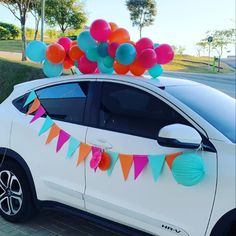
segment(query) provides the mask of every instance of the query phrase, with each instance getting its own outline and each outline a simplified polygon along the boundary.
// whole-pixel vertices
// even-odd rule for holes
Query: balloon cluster
[[[84,31],[79,34],[76,41],[72,41],[67,37],[61,37],[58,41],[47,46],[47,45],[39,41],[33,41],[29,43],[26,52],[28,58],[35,62],[43,62],[43,70],[46,76],[51,77],[62,75],[63,69],[69,69],[76,66],[76,70],[83,74],[100,73],[112,74],[114,71],[118,74],[125,74],[129,72],[134,75],[139,76],[148,71],[152,78],[156,78],[162,74],[163,70],[161,65],[166,64],[173,60],[174,56],[173,49],[167,44],[154,44],[150,38],[142,38],[136,42],[131,41],[129,32],[123,28],[119,28],[116,23],[111,22],[109,23],[102,19],[98,19],[91,24],[90,31]]]

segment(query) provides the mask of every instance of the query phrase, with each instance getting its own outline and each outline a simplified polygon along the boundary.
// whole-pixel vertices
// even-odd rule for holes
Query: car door
[[[14,120],[12,128],[11,148],[20,154],[24,159],[30,168],[34,181],[38,199],[55,201],[75,207],[83,209],[84,205],[83,194],[85,190],[85,178],[84,165],[77,166],[78,149],[75,145],[71,154],[67,155],[71,138],[77,141],[73,144],[79,146],[78,142],[85,142],[85,136],[87,128],[84,122],[84,111],[86,106],[86,102],[89,91],[89,81],[82,81],[80,82],[75,82],[59,84],[46,87],[35,90],[37,96],[46,112],[45,115],[30,124],[30,121],[35,114],[26,116],[23,112],[18,112]],[[46,143],[53,126],[39,136],[39,133],[46,119],[46,114],[54,123],[60,129],[67,133],[67,140],[61,148],[62,149],[56,151],[58,143],[59,134],[47,144]]]
[[[90,162],[91,154],[86,160],[86,188],[85,197],[86,209],[91,212],[107,218],[142,230],[160,235],[188,235],[195,236],[204,235],[205,233],[213,204],[214,194],[216,183],[216,153],[210,152],[193,150],[174,147],[165,147],[158,144],[157,137],[159,130],[166,125],[177,123],[193,126],[195,125],[190,118],[187,121],[182,115],[183,113],[162,97],[158,95],[158,87],[155,94],[153,91],[123,82],[105,82],[100,82],[101,92],[100,101],[97,97],[98,105],[97,109],[93,108],[93,118],[97,115],[97,120],[92,123],[93,127],[89,127],[86,138],[86,142],[90,145],[101,148],[112,155],[118,155],[117,160],[112,172],[107,173],[98,169],[94,172],[90,167]],[[178,184],[174,179],[170,169],[165,161],[162,172],[155,182],[149,164],[147,164],[135,181],[134,170],[134,162],[125,181],[123,171],[127,172],[127,168],[122,168],[121,164],[128,155],[168,155],[180,152],[195,152],[203,158],[205,163],[206,173],[204,180],[196,185],[189,187]]]

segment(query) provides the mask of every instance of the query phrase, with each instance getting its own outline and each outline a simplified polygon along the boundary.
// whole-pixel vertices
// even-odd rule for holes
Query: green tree
[[[207,36],[203,39],[201,40],[202,44],[204,44],[208,45],[208,41],[207,40],[209,35],[211,35],[213,37],[213,41],[211,43],[212,49],[213,49],[217,52],[218,56],[218,73],[220,69],[221,58],[223,54],[227,49],[230,44],[234,44],[235,42],[236,30],[232,28],[232,29],[223,30],[207,31],[206,34]]]
[[[59,26],[63,34],[64,34],[67,29],[71,28],[78,29],[82,28],[87,21],[87,17],[84,11],[84,6],[82,3],[75,0],[47,0],[46,4],[47,6],[45,10],[45,15],[46,21],[49,25],[54,26]]]
[[[156,8],[156,4],[155,0],[126,0],[126,5],[128,9],[130,12],[130,18],[132,22],[133,26],[137,26],[139,30],[140,37],[140,39],[142,35],[142,31],[143,27],[152,25],[155,19],[155,17],[157,12]]]
[[[32,0],[0,0],[0,1],[3,5],[4,6],[11,11],[11,12],[20,22],[21,26],[21,30],[22,48],[22,61],[24,61],[27,59],[26,56],[26,36],[25,27],[27,12],[28,12],[31,1]]]
[[[9,38],[10,37],[10,33],[9,30],[1,26],[0,27],[0,40],[5,40]]]
[[[198,54],[199,57],[201,55],[201,51],[205,51],[207,49],[208,45],[208,43],[206,39],[202,40],[200,42],[196,43],[196,47]]]
[[[10,33],[9,39],[14,39],[18,37],[20,33],[20,31],[17,26],[16,26],[12,24],[1,22],[0,21],[0,26],[1,26],[9,31]]]
[[[37,38],[37,37],[39,29],[39,25],[41,18],[41,0],[35,0],[31,2],[30,7],[30,12],[33,16],[35,20],[35,24],[34,39],[35,41]]]

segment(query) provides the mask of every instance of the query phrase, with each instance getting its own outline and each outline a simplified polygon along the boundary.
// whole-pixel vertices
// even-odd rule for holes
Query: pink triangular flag
[[[135,180],[140,174],[146,165],[147,165],[148,161],[148,156],[146,155],[135,155],[133,156],[134,164],[134,172],[135,178],[134,176]]]
[[[58,152],[67,141],[69,140],[70,136],[69,134],[62,130],[60,130],[60,131],[57,144],[56,152]]]
[[[45,110],[42,106],[40,106],[37,111],[36,113],[30,122],[31,124],[33,122],[44,115],[46,111]]]

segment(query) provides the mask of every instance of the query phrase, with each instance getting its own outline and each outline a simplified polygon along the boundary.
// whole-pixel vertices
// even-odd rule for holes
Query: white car
[[[36,207],[50,204],[55,207],[75,209],[124,225],[149,234],[168,236],[236,235],[236,156],[235,99],[228,96],[212,88],[191,81],[162,77],[156,80],[139,77],[115,75],[99,75],[78,75],[38,80],[16,85],[13,92],[0,106],[0,215],[11,222],[25,221],[31,217]],[[63,136],[59,142],[54,131],[49,139],[49,129],[39,135],[46,118],[45,112],[53,123],[72,137],[85,147],[93,147],[113,153],[132,155],[166,155],[174,153],[193,153],[201,157],[204,163],[204,176],[198,183],[187,186],[176,181],[166,161],[156,182],[149,164],[143,165],[138,176],[134,176],[138,169],[131,163],[123,166],[117,161],[111,173],[94,168],[91,163],[94,153],[89,150],[88,156],[78,163],[79,147],[68,156],[69,137]],[[36,113],[27,116],[26,114],[32,103],[26,104],[30,94],[36,94],[37,98],[44,109],[34,122],[31,122]],[[45,145],[47,138],[52,142]],[[123,174],[126,170],[125,180]]]

